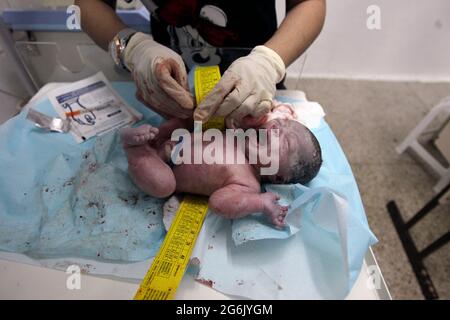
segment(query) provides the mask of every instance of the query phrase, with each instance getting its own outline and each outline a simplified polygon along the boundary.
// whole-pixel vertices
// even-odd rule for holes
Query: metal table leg
[[[450,231],[445,234],[421,251],[418,250],[409,232],[410,229],[436,207],[439,205],[439,201],[450,189],[450,184],[449,184],[433,198],[407,222],[404,221],[398,208],[395,201],[391,201],[387,204],[387,208],[401,241],[423,293],[426,299],[438,299],[438,295],[430,276],[423,262],[424,259],[430,254],[434,252],[444,245],[450,242]]]

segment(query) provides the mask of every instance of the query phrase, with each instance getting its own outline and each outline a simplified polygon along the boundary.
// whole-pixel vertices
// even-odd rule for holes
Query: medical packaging
[[[100,72],[90,77],[73,83],[64,85],[54,89],[47,93],[49,100],[62,119],[71,119],[71,132],[77,142],[80,143],[95,136],[104,134],[111,131],[127,125],[131,125],[142,118],[142,114],[132,108],[114,91],[103,73]]]

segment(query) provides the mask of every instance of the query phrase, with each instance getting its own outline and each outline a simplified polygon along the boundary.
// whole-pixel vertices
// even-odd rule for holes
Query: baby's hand
[[[274,225],[279,229],[283,228],[286,224],[285,219],[288,209],[288,206],[283,206],[278,204],[279,196],[271,192],[267,192],[260,195],[262,199],[264,207],[264,212],[269,218]]]
[[[120,135],[121,133],[121,138],[124,145],[133,146],[143,145],[148,142],[152,142],[155,138],[159,132],[158,128],[152,126],[148,124],[144,124],[136,128],[127,127],[122,129]]]

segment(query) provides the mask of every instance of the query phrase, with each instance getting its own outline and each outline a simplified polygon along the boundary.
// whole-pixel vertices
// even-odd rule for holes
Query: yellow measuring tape
[[[196,67],[194,75],[194,80],[196,100],[198,105],[204,98],[215,86],[220,79],[220,70],[218,66],[206,66],[204,67]],[[221,130],[225,130],[225,122],[223,117],[213,117],[203,125],[203,130],[214,128]]]
[[[134,298],[136,300],[164,300],[173,299],[176,291],[181,281],[190,258],[195,242],[200,230],[208,209],[208,199],[205,197],[189,196],[185,196],[182,202],[160,249]]]
[[[208,198],[196,196],[185,196],[179,208],[167,234],[149,270],[143,280],[134,298],[136,300],[164,300],[173,299],[187,267],[190,257],[208,209]],[[209,67],[197,67],[194,74],[194,81],[197,104],[213,89],[215,85],[220,79],[220,71],[218,66],[213,66]],[[217,117],[209,120],[202,129],[213,128],[224,129],[224,119]]]

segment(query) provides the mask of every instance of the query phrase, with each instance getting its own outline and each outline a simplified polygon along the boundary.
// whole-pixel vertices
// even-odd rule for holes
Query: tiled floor
[[[374,250],[386,281],[394,299],[424,299],[396,232],[386,210],[386,203],[390,200],[396,200],[406,219],[419,209],[433,194],[432,188],[437,181],[408,154],[399,156],[394,148],[440,99],[450,94],[450,83],[442,84],[333,80],[303,79],[298,82],[288,83],[288,87],[305,91],[309,99],[321,103],[327,114],[327,120],[341,144],[351,164],[359,186],[370,225],[379,240]],[[450,229],[450,204],[448,203],[439,209],[433,212],[414,228],[412,233],[420,250],[428,244]],[[450,244],[428,257],[425,262],[440,297],[446,299],[450,299]]]
[[[436,103],[445,96],[450,95],[450,84],[395,83],[385,82],[334,80],[304,79],[287,84],[289,88],[296,88],[305,91],[309,99],[321,103],[327,114],[327,119],[348,157],[359,185],[369,222],[380,242],[373,249],[394,299],[424,299],[398,237],[386,210],[386,203],[390,200],[395,199],[406,218],[416,211],[433,195],[432,188],[436,181],[408,155],[397,155],[394,148],[428,111]],[[434,212],[413,229],[413,234],[420,249],[450,229],[450,203]],[[425,260],[431,276],[441,298],[450,299],[450,245],[447,245]],[[18,100],[0,93],[0,123],[15,112],[15,106]]]

